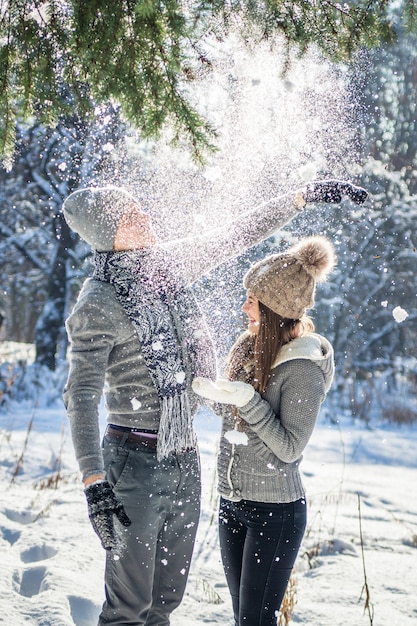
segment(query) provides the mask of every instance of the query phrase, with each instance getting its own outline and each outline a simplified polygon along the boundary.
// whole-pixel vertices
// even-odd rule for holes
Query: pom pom
[[[288,254],[297,259],[302,264],[305,271],[311,275],[316,282],[324,282],[336,264],[336,258],[334,248],[331,242],[324,236],[317,235],[305,238],[297,244],[288,250]]]

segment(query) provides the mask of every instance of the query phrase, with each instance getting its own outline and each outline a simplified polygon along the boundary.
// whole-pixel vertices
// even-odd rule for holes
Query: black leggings
[[[302,499],[295,502],[279,504],[258,502],[245,500],[234,502],[221,498],[219,516],[219,533],[222,561],[232,601],[236,626],[276,626],[279,610],[304,533],[306,524],[306,501]]]

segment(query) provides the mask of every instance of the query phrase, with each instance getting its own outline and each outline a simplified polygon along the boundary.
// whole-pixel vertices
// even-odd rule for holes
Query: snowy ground
[[[297,563],[295,580],[297,600],[291,623],[319,626],[359,626],[369,624],[377,626],[415,626],[417,619],[416,587],[417,581],[417,500],[415,482],[417,475],[417,427],[382,427],[372,430],[351,423],[331,424],[321,418],[302,463],[309,504],[309,524]],[[87,518],[85,501],[75,463],[63,407],[24,406],[12,403],[0,416],[0,472],[3,488],[0,498],[1,604],[0,623],[9,626],[95,626],[103,596],[103,552]],[[194,626],[198,624],[231,624],[231,606],[219,558],[216,523],[215,455],[218,444],[218,420],[207,412],[197,417],[203,472],[203,509],[191,574],[184,602],[172,617],[172,626]],[[366,608],[365,573],[372,618]],[[56,488],[52,482],[58,471],[60,479]]]

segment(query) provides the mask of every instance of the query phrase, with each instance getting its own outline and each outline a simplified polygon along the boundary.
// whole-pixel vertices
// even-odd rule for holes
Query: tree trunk
[[[70,230],[63,217],[61,213],[55,216],[57,238],[54,255],[51,261],[47,293],[47,297],[41,314],[36,324],[35,333],[36,362],[42,365],[46,365],[51,371],[55,370],[58,344],[64,333],[66,293],[67,278],[66,273],[68,251],[71,246],[71,239]]]

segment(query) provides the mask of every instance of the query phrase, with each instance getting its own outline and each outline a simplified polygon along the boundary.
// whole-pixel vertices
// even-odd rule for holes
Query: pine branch
[[[197,160],[201,160],[206,152],[214,149],[215,131],[192,104],[185,94],[191,91],[199,68],[207,72],[208,65],[195,44],[204,40],[205,35],[220,30],[224,38],[239,21],[243,40],[267,39],[278,33],[285,37],[288,46],[303,54],[314,44],[331,61],[349,61],[362,46],[370,47],[395,40],[395,29],[390,12],[395,0],[373,0],[339,3],[334,1],[278,0],[237,0],[231,3],[224,0],[192,0],[185,4],[179,0],[114,0],[106,4],[99,0],[34,0],[29,3],[22,0],[11,0],[0,9],[0,150],[3,160],[13,158],[16,120],[34,116],[41,123],[53,126],[64,116],[73,113],[94,120],[97,106],[114,102],[118,104],[124,117],[146,137],[158,138],[167,126],[172,126],[176,141],[186,140]],[[416,0],[405,0],[403,22],[408,30],[416,29]]]

